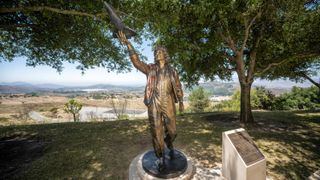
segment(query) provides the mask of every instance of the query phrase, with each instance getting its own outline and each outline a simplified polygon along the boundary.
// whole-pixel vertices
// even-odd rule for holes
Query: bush
[[[224,100],[217,104],[213,106],[213,109],[219,111],[240,111],[240,91],[237,91],[232,95],[232,99],[230,100]]]
[[[199,87],[191,92],[190,97],[189,95],[190,108],[192,112],[204,112],[205,108],[209,107],[210,104],[209,95],[204,89],[203,87]]]
[[[120,115],[118,120],[129,120],[129,115],[127,114],[122,114]]]
[[[277,97],[269,90],[264,87],[257,87],[251,91],[251,103],[252,109],[278,110],[314,110],[320,108],[320,93],[318,88],[314,86],[307,88],[293,87],[291,92],[283,94]],[[222,101],[214,106],[213,109],[219,111],[240,111],[240,91],[236,91],[233,95],[231,100]]]
[[[273,106],[273,104],[275,100],[275,95],[269,90],[268,90],[264,87],[255,87],[257,88],[251,90],[251,98],[250,96],[252,110],[253,109],[260,109],[271,110]],[[231,100],[228,100],[222,101],[214,106],[213,109],[220,111],[240,111],[240,99],[241,97],[239,89],[238,91],[234,92],[234,93]]]
[[[272,110],[273,105],[275,101],[275,96],[271,91],[266,89],[266,88],[262,86],[260,87],[256,87],[256,88],[252,90],[251,95],[251,101],[252,109],[257,109]]]
[[[320,99],[319,90],[317,87],[313,86],[308,88],[293,87],[291,91],[292,92],[286,93],[276,98],[272,108],[275,110],[298,110],[296,109],[303,110],[314,110],[320,108]]]
[[[115,115],[118,120],[122,120],[129,119],[129,116],[126,114],[125,113],[127,109],[127,105],[128,103],[127,99],[123,100],[119,100],[119,99],[112,98],[111,101],[112,109]]]
[[[82,108],[82,104],[73,99],[69,100],[64,106],[64,108],[65,112],[70,113],[73,115],[74,122],[80,121],[79,120],[78,115],[79,117],[79,112]]]

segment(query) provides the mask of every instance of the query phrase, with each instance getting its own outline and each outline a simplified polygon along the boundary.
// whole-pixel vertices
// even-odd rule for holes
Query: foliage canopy
[[[15,0],[0,1],[0,61],[11,61],[16,57],[22,56],[27,58],[27,65],[34,66],[42,64],[51,66],[59,71],[63,70],[63,61],[79,64],[77,68],[83,70],[97,66],[105,67],[109,71],[125,71],[129,70],[130,66],[127,56],[116,39],[112,38],[111,28],[108,17],[104,11],[102,1],[87,1],[83,0],[77,1],[30,0],[21,1]],[[121,6],[121,10],[127,11],[130,6],[129,3],[114,1],[113,3],[116,8]],[[138,23],[134,23],[135,30],[140,31],[143,26]],[[131,25],[133,24],[128,18],[125,23]]]

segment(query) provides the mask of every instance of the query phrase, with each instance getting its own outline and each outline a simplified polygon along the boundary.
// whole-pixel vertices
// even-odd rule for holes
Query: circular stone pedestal
[[[160,173],[158,170],[158,158],[156,158],[154,151],[150,150],[135,157],[131,163],[129,169],[129,180],[159,180],[163,179],[178,180],[190,180],[195,172],[195,169],[190,158],[188,158],[185,154],[180,151],[175,150],[175,157],[171,160],[169,155],[169,151],[166,151],[166,169]]]

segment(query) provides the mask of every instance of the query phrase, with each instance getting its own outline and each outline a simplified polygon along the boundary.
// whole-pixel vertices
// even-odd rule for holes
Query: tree
[[[285,67],[286,63],[293,62],[300,63],[307,59],[316,59],[320,57],[320,45],[319,22],[320,20],[319,1],[308,1],[300,0],[288,1],[258,0],[246,1],[242,0],[212,1],[207,0],[197,1],[177,1],[145,0],[140,3],[144,5],[144,11],[139,12],[148,18],[148,29],[159,38],[158,42],[168,47],[172,60],[178,68],[184,80],[190,83],[195,83],[201,78],[213,80],[216,75],[222,79],[229,79],[234,71],[237,74],[241,89],[241,102],[240,121],[244,123],[249,123],[254,121],[251,109],[250,100],[250,90],[255,78],[262,77],[272,69],[279,66]]]
[[[114,96],[112,99],[111,97],[111,102],[112,110],[115,115],[118,121],[119,120],[125,120],[129,119],[129,116],[126,114],[128,101],[127,100],[127,99],[122,100],[118,99],[117,100]]]
[[[280,78],[294,80],[292,81],[301,82],[307,80],[319,88],[319,92],[320,90],[320,79],[317,80],[312,78],[312,76],[316,76],[319,75],[320,69],[320,59],[314,59],[310,60],[306,60],[302,62],[295,62],[287,63],[286,66],[280,66],[276,68],[264,75],[264,78],[269,79],[271,80]]]
[[[79,120],[79,118],[77,118],[78,116],[79,111],[82,109],[82,104],[73,99],[69,100],[64,106],[64,108],[65,112],[70,113],[73,115],[74,122],[80,121]]]
[[[102,1],[86,1],[84,0],[74,1],[34,0],[6,0],[0,2],[0,61],[11,61],[16,57],[26,57],[27,65],[31,66],[42,65],[48,65],[60,71],[63,69],[63,61],[79,64],[77,68],[83,71],[88,68],[99,67],[105,67],[109,71],[126,71],[130,69],[130,64],[128,60],[127,55],[121,48],[117,40],[112,37],[110,22],[109,18],[104,10]],[[130,14],[125,14],[125,22],[139,32],[144,26],[140,23],[131,21]],[[115,7],[125,11],[130,8],[130,3],[115,1],[112,3]]]
[[[261,109],[268,110],[272,110],[273,104],[275,100],[275,96],[271,91],[266,89],[266,88],[262,86],[260,87],[256,87],[256,88],[252,90],[251,102],[251,106],[255,109]]]
[[[209,107],[210,103],[209,96],[207,92],[205,91],[203,87],[200,87],[192,91],[189,97],[189,100],[191,111],[196,112],[204,112],[204,109],[208,107]]]

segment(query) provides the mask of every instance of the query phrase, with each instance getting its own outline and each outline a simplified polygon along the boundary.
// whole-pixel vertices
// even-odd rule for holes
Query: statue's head
[[[169,59],[169,55],[166,48],[163,46],[157,46],[154,51],[155,64],[156,63],[160,63],[158,62],[164,60],[166,64],[167,62],[168,64],[170,57]]]

